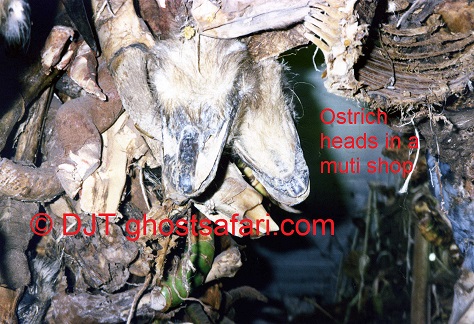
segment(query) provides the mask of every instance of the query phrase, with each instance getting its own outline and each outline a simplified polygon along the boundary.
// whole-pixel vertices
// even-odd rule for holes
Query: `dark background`
[[[249,285],[256,288],[270,298],[269,304],[250,302],[241,304],[237,313],[237,321],[260,323],[286,321],[301,322],[306,315],[309,322],[333,322],[328,318],[323,316],[315,319],[314,314],[319,313],[318,306],[330,305],[337,302],[338,281],[342,279],[341,261],[351,248],[355,230],[352,219],[362,217],[366,206],[369,189],[368,181],[386,184],[400,181],[400,177],[395,175],[379,174],[369,175],[364,167],[367,161],[382,157],[382,145],[386,133],[391,131],[384,125],[323,125],[320,119],[320,112],[327,106],[336,111],[360,109],[357,103],[328,93],[324,87],[321,75],[324,70],[322,54],[318,53],[314,59],[319,71],[313,66],[314,45],[283,55],[282,60],[288,67],[287,76],[295,96],[296,109],[299,117],[297,123],[300,139],[310,171],[311,185],[311,192],[306,201],[297,207],[302,213],[291,214],[271,206],[269,213],[278,224],[287,217],[296,221],[301,218],[309,220],[318,219],[333,219],[335,226],[335,235],[331,236],[328,230],[324,237],[318,228],[318,235],[294,236],[272,235],[255,240],[241,238],[238,243],[247,246],[243,251],[243,266],[235,278],[228,281],[229,286]],[[358,136],[364,133],[377,136],[380,147],[372,150],[320,149],[320,135],[322,131],[327,136]],[[320,174],[320,161],[325,160],[345,161],[353,157],[361,157],[361,174]]]

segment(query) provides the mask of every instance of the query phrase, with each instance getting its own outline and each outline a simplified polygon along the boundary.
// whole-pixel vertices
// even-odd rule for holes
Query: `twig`
[[[415,158],[412,169],[406,179],[403,186],[402,187],[399,191],[398,193],[406,193],[408,190],[408,185],[410,181],[412,175],[415,170],[419,156],[420,148],[420,138],[419,133],[414,123],[413,118],[412,121],[411,121],[414,127],[415,133],[415,135],[417,139],[417,150]]]
[[[137,293],[135,296],[131,306],[127,321],[127,324],[130,324],[132,320],[138,304],[139,300],[143,294],[150,284],[151,282],[152,277],[151,273],[148,273],[146,277],[145,281],[142,287]]]
[[[411,299],[411,323],[427,323],[427,311],[426,313],[427,299],[428,276],[429,270],[429,263],[428,259],[429,245],[427,241],[423,237],[419,229],[415,229],[415,238],[413,258],[413,273],[412,275],[413,281]]]
[[[171,240],[171,234],[164,239],[164,242],[160,243],[162,247],[163,248],[159,251],[163,252],[159,254],[156,259],[155,268],[155,277],[160,281],[163,275],[164,263],[168,250],[169,244]],[[160,282],[156,282],[157,285]]]
[[[105,9],[106,7],[110,13],[113,16],[111,17],[115,17],[115,14],[109,1],[110,0],[105,0],[103,4],[98,11],[96,21],[98,20]]]
[[[326,316],[335,323],[339,323],[333,316],[320,305],[315,301],[309,298],[305,298],[306,301],[312,304]]]
[[[416,0],[411,6],[402,16],[397,23],[396,27],[399,28],[408,18],[415,10],[421,7],[426,0]]]

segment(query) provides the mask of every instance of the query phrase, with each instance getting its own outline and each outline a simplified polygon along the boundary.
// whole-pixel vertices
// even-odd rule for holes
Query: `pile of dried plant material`
[[[362,321],[377,321],[381,320],[402,321],[409,319],[416,322],[446,323],[451,313],[453,298],[452,291],[462,260],[453,239],[452,230],[447,224],[446,217],[437,201],[429,192],[429,180],[426,160],[422,156],[414,173],[407,193],[399,196],[397,187],[378,183],[369,183],[370,191],[365,212],[359,217],[354,219],[357,229],[350,252],[343,265],[338,298],[340,304],[347,306],[343,314],[333,314],[346,322],[357,318]],[[407,147],[408,138],[403,136],[404,140],[400,148],[384,149],[384,155],[394,160],[402,161],[408,156],[416,154]]]
[[[37,66],[31,68],[22,86],[35,92],[25,96],[28,114],[17,130],[14,159],[3,158],[0,163],[2,262],[1,282],[2,320],[26,322],[93,322],[114,323],[127,321],[178,318],[201,322],[224,320],[239,299],[267,300],[250,286],[224,292],[219,283],[220,278],[233,277],[241,265],[240,248],[229,235],[259,237],[279,229],[264,207],[264,198],[289,211],[309,194],[309,174],[295,127],[292,98],[286,94],[282,65],[273,57],[259,58],[252,56],[243,40],[222,40],[196,34],[191,1],[142,1],[137,8],[132,1],[92,1],[96,39],[90,37],[88,24],[74,22],[82,37],[78,39],[75,28],[62,25],[52,28],[41,54],[41,78],[31,78],[38,70]],[[1,122],[7,137],[25,112],[23,100],[8,107],[16,115]],[[85,9],[76,2],[65,1],[66,10],[72,20]]]
[[[396,108],[402,110],[412,107],[428,107],[434,104],[440,104],[453,95],[460,95],[471,87],[474,37],[472,31],[474,21],[472,4],[466,1],[412,1],[397,0],[388,2],[386,7],[375,8],[374,1],[368,1],[364,4],[355,4],[351,1],[341,2],[335,6],[323,4],[315,6],[305,24],[311,32],[308,36],[318,47],[324,53],[327,65],[327,77],[326,86],[329,91],[337,94],[362,100],[376,107],[392,110]],[[454,19],[459,11],[466,20]]]
[[[397,188],[377,183],[370,183],[370,192],[364,216],[354,219],[357,230],[352,242],[351,250],[343,262],[336,305],[325,309],[331,316],[344,323],[359,322],[398,321],[405,322],[415,318],[420,322],[447,323],[452,310],[453,298],[452,288],[456,280],[460,263],[458,250],[452,239],[452,235],[439,214],[439,207],[436,201],[429,193],[425,174],[422,180],[414,181],[408,193],[402,196],[396,194]]]
[[[53,28],[37,62],[18,75],[20,90],[6,106],[0,120],[0,148],[7,152],[0,161],[0,222],[2,269],[0,276],[0,321],[13,321],[16,311],[21,321],[81,321],[122,322],[134,319],[171,318],[178,313],[192,321],[223,320],[237,298],[266,299],[248,287],[228,293],[221,291],[218,278],[233,276],[241,265],[239,248],[231,240],[207,235],[193,235],[180,220],[208,225],[238,215],[237,234],[262,234],[279,229],[264,208],[266,199],[288,211],[309,195],[309,176],[294,123],[291,97],[286,94],[282,66],[274,58],[285,51],[314,41],[326,58],[326,88],[331,92],[368,102],[372,107],[394,112],[393,126],[404,125],[398,131],[411,131],[415,125],[426,141],[432,183],[445,219],[451,223],[454,239],[465,256],[464,268],[473,271],[472,248],[472,148],[473,56],[473,3],[466,1],[394,1],[316,0],[286,1],[138,0],[94,0],[87,2],[63,0],[66,22]],[[470,303],[460,303],[452,318],[467,316]],[[171,235],[153,234],[153,222],[162,224],[160,230]],[[33,236],[30,226],[34,226],[43,239]],[[150,222],[143,227],[144,213]],[[53,92],[62,100],[52,100]],[[181,236],[176,229],[188,230]]]
[[[456,289],[456,299],[451,317],[452,322],[471,322],[473,309],[469,290],[472,286],[470,276],[474,270],[473,252],[471,243],[474,238],[472,211],[474,207],[472,184],[473,180],[472,131],[474,127],[472,115],[474,88],[472,84],[474,76],[474,17],[474,4],[469,1],[399,1],[389,1],[375,10],[371,10],[370,1],[364,6],[360,5],[352,18],[358,21],[358,27],[349,19],[332,21],[332,17],[342,15],[350,1],[334,5],[339,10],[336,16],[324,5],[317,6],[305,23],[312,33],[308,36],[324,53],[327,65],[327,80],[325,84],[330,92],[364,101],[374,108],[380,108],[393,113],[391,126],[397,131],[414,133],[415,126],[426,143],[427,161],[432,189],[438,201],[445,225],[452,228],[454,239],[464,257],[463,267],[467,273],[461,277]],[[411,321],[418,322],[413,316]]]

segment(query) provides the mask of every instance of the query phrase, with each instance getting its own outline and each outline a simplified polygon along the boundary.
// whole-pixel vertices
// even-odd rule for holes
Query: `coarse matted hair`
[[[26,51],[29,45],[31,28],[30,15],[30,7],[27,1],[23,0],[0,0],[0,32],[6,44],[7,48],[17,50]]]

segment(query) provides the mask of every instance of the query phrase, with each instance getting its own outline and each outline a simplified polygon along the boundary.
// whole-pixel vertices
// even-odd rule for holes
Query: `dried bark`
[[[389,110],[394,108],[403,109],[410,106],[437,104],[442,102],[452,95],[462,93],[466,88],[470,80],[474,77],[473,67],[474,36],[470,33],[452,33],[441,28],[443,22],[435,15],[429,18],[426,26],[399,30],[390,25],[386,25],[381,29],[380,46],[371,51],[366,60],[359,68],[357,72],[361,81],[361,93],[356,96],[368,102],[374,106],[384,107]]]
[[[7,140],[16,124],[23,116],[25,112],[30,106],[45,89],[52,84],[60,72],[54,72],[49,75],[42,74],[42,66],[39,60],[33,65],[22,75],[18,77],[21,81],[20,88],[20,94],[14,103],[13,102],[7,112],[3,114],[0,120],[0,150],[3,150],[6,144]]]
[[[21,131],[17,144],[14,160],[18,162],[21,161],[27,161],[32,163],[36,162],[36,158],[38,153],[42,136],[41,135],[43,131],[43,125],[48,109],[52,94],[51,89],[48,89],[36,100],[30,109],[28,117]]]
[[[415,236],[413,260],[413,282],[411,298],[411,314],[410,319],[411,323],[426,323],[429,317],[427,303],[429,268],[428,254],[429,252],[429,244],[423,237],[419,230],[415,230]]]
[[[454,289],[454,299],[453,304],[455,305],[455,309],[453,309],[453,313],[449,321],[450,324],[465,324],[472,323],[474,320],[474,277],[474,273],[470,272],[466,270],[463,270],[458,281],[456,283]]]
[[[39,173],[37,168],[16,164],[9,160],[4,158],[0,159],[0,177],[2,181],[0,185],[0,192],[5,196],[11,197],[15,199],[29,201],[46,201],[50,200],[62,192],[63,190],[55,175],[55,170],[51,168],[42,169]]]
[[[277,57],[281,54],[292,49],[303,46],[308,44],[309,42],[304,36],[305,30],[302,24],[299,24],[287,30],[275,31],[269,31],[250,36],[245,38],[249,49],[249,52],[252,56],[254,60],[258,61],[273,57]]]

